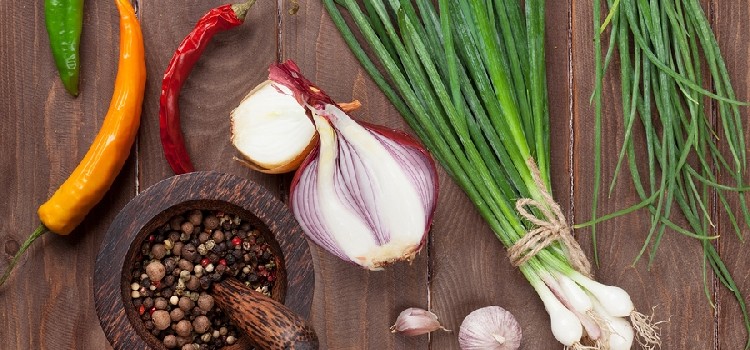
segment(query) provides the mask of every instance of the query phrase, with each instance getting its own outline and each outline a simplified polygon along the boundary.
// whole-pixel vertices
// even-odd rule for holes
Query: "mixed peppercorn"
[[[217,349],[237,342],[238,331],[230,322],[226,315],[216,306],[210,292],[212,284],[229,277],[236,278],[257,291],[269,296],[276,279],[276,258],[261,232],[238,216],[216,211],[193,210],[172,218],[150,235],[142,244],[131,271],[131,295],[133,306],[144,323],[144,327],[164,343],[167,348],[196,349]]]

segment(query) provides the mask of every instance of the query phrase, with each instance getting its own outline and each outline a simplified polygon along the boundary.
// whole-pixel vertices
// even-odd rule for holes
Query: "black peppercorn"
[[[200,285],[199,278],[195,276],[191,276],[189,280],[186,283],[187,288],[191,291],[197,291],[200,287]]]
[[[219,225],[219,220],[216,216],[212,215],[208,215],[210,216],[205,217],[203,221],[203,224],[206,230],[213,230],[217,228]]]
[[[253,288],[273,288],[272,278],[275,274],[275,260],[263,238],[255,238],[261,233],[245,221],[235,225],[235,215],[206,211],[194,210],[177,216],[147,236],[136,255],[131,271],[131,283],[141,296],[132,299],[132,305],[138,310],[145,327],[170,349],[188,346],[192,349],[218,349],[236,342],[237,330],[222,311],[209,305],[203,300],[203,306],[199,301],[211,296],[205,292],[212,284],[230,276],[235,276],[245,282],[250,282]],[[164,268],[164,274],[160,281],[144,277],[145,266],[155,262],[161,263]],[[168,327],[160,331],[151,316],[158,310],[158,316],[165,312],[169,313]],[[197,247],[202,244],[207,249],[202,257]],[[206,329],[205,320],[209,320],[211,327]],[[266,270],[258,275],[259,266]],[[178,289],[178,277],[182,277]],[[178,327],[183,335],[177,334]],[[192,329],[188,332],[188,323]]]
[[[189,271],[189,272],[193,271],[194,267],[193,263],[185,259],[181,259],[178,264],[179,268],[184,271]]]
[[[211,285],[211,281],[209,277],[204,275],[199,280],[200,285],[203,290],[207,290]]]
[[[175,231],[179,231],[181,227],[181,225],[184,220],[181,216],[174,216],[170,221],[170,228]]]
[[[198,237],[198,240],[200,243],[204,243],[210,239],[210,236],[208,232],[201,232]]]
[[[223,234],[225,233],[220,230],[215,230],[213,233],[212,238],[214,241],[218,243],[224,241],[225,235]]]
[[[236,262],[236,259],[234,255],[232,254],[227,254],[225,257],[225,258],[227,265],[231,266],[232,265]]]
[[[183,223],[182,223],[180,228],[183,233],[188,234],[192,234],[193,230],[194,230],[194,226],[191,222],[187,221]]]
[[[188,215],[188,220],[195,226],[197,226],[201,224],[203,217],[203,215],[200,210],[192,210]]]
[[[143,305],[145,308],[150,310],[154,305],[154,301],[153,298],[149,297],[148,297],[143,300]]]
[[[188,260],[189,261],[195,261],[195,259],[199,257],[199,255],[197,251],[196,246],[192,244],[186,244],[182,249],[182,256],[183,258]]]
[[[219,255],[216,253],[213,252],[208,255],[208,257],[209,261],[214,264],[218,263],[218,262],[220,259]]]
[[[181,241],[177,241],[174,245],[172,249],[172,254],[176,256],[181,256],[182,252],[181,254],[182,247],[185,245]]]
[[[176,266],[176,264],[174,258],[171,257],[164,260],[164,263],[166,274],[172,274]]]
[[[240,250],[233,250],[231,254],[232,255],[233,255],[236,260],[241,260],[243,255],[243,252]]]
[[[177,231],[170,231],[168,235],[168,239],[172,241],[172,242],[176,242],[180,241],[180,237],[181,237],[180,233]]]
[[[175,276],[171,275],[170,275],[166,277],[165,278],[163,282],[167,287],[171,287],[174,285],[176,278]]]

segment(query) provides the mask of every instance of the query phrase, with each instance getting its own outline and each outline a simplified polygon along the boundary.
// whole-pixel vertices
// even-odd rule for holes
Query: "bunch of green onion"
[[[601,161],[601,117],[603,77],[615,49],[619,51],[621,90],[625,135],[610,188],[610,194],[626,154],[633,184],[643,202],[635,207],[647,206],[653,222],[637,261],[650,245],[649,264],[653,261],[666,228],[701,241],[704,253],[704,283],[706,296],[711,303],[711,293],[707,279],[707,261],[722,284],[732,292],[741,307],[746,328],[750,334],[750,322],[744,298],[712,242],[714,225],[711,221],[711,195],[715,193],[736,234],[743,238],[734,212],[741,212],[746,224],[750,224],[750,213],[743,196],[739,195],[739,209],[732,209],[727,198],[728,193],[747,191],[742,182],[747,160],[742,122],[727,70],[709,23],[698,0],[606,0],[608,16],[601,20],[601,0],[593,0],[594,16],[596,68],[596,84],[594,96],[596,114],[595,165],[595,195],[600,185]],[[645,142],[647,175],[640,175],[635,142]],[[712,99],[716,104],[717,126],[706,112],[706,106]],[[718,183],[716,172],[728,174],[734,183],[729,185]],[[609,46],[603,59],[601,38],[609,28]],[[632,139],[634,127],[642,127],[645,132],[645,140]],[[682,227],[675,222],[674,212],[680,212],[687,220],[688,227]],[[593,222],[598,221],[596,195],[593,204]],[[719,149],[720,142],[726,146],[726,150]],[[750,348],[750,336],[745,348]]]
[[[366,0],[362,6],[354,0],[322,0],[335,24],[359,61],[425,145],[466,193],[502,243],[509,249],[548,221],[566,226],[564,216],[549,195],[550,178],[549,126],[544,51],[544,0],[526,0],[524,9],[519,1],[439,1],[439,10],[428,0]],[[588,277],[589,270],[572,260],[581,251],[577,244],[563,244],[559,240],[529,256],[518,268],[538,293],[549,313],[552,332],[558,341],[570,348],[629,349],[636,332],[642,345],[649,346],[660,343],[649,318],[636,312],[628,294],[620,288],[602,285]],[[342,16],[342,9],[348,13],[375,59],[369,57]],[[516,202],[520,197],[525,199],[530,214]]]

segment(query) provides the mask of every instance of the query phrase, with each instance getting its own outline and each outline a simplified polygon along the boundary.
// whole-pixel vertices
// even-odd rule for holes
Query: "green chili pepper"
[[[79,76],[80,66],[79,50],[83,16],[83,0],[45,0],[45,20],[50,42],[51,50],[61,79],[67,91],[74,96],[78,95]]]

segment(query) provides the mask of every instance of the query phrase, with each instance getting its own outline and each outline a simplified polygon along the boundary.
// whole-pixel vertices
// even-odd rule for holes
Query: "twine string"
[[[516,209],[520,216],[535,226],[513,245],[508,250],[508,256],[514,266],[522,266],[541,251],[555,242],[560,241],[573,268],[591,278],[591,265],[578,242],[574,238],[570,227],[560,206],[555,202],[545,184],[542,180],[540,172],[533,159],[528,159],[527,163],[534,181],[541,194],[542,201],[529,198],[522,198],[516,201]],[[535,216],[526,208],[536,208],[542,217]]]

